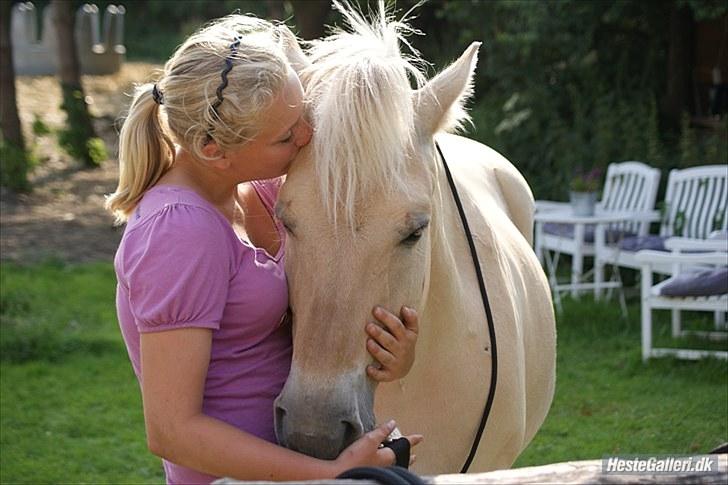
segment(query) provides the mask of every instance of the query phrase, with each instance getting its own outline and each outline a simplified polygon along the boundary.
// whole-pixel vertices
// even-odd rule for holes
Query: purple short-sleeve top
[[[192,327],[211,329],[212,335],[211,356],[204,388],[203,413],[271,442],[275,442],[273,422],[273,401],[280,392],[289,372],[292,350],[290,326],[287,318],[288,295],[283,263],[285,237],[280,225],[272,213],[281,180],[250,182],[276,224],[281,241],[279,253],[271,255],[239,238],[223,215],[208,202],[192,190],[173,186],[156,186],[146,193],[129,219],[115,258],[117,281],[117,312],[121,330],[135,374],[141,383],[143,376],[140,361],[140,334]],[[177,465],[164,460],[167,483],[208,483],[216,478]]]

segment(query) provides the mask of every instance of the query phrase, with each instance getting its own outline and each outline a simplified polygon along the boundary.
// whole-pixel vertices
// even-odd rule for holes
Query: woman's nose
[[[298,124],[296,128],[296,139],[295,143],[299,148],[303,147],[309,143],[311,139],[313,130],[309,123],[302,119]]]

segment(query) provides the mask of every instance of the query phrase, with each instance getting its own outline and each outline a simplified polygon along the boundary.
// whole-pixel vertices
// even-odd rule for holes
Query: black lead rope
[[[348,470],[336,477],[338,479],[370,480],[383,485],[425,485],[425,482],[418,476],[399,466],[392,466],[390,467],[359,467]]]
[[[491,379],[486,403],[476,435],[465,463],[462,468],[460,473],[466,473],[474,459],[492,407],[496,387],[497,371],[497,355],[496,338],[492,314],[479,261],[473,239],[457,189],[443,153],[436,141],[435,145],[443,164],[450,189],[457,207],[470,250],[478,282],[482,300],[487,320],[491,347],[492,364],[491,369]]]

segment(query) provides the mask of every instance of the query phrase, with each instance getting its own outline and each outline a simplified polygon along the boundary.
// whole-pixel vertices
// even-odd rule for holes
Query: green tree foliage
[[[719,0],[678,0],[678,5],[683,6],[688,6],[693,12],[697,20],[713,19],[725,14],[728,10],[728,6],[726,3]]]
[[[184,39],[209,20],[227,15],[235,12],[248,13],[265,18],[269,15],[268,1],[258,0],[186,0],[177,2],[166,0],[131,1],[127,6],[125,41],[130,58],[164,62]],[[104,3],[120,3],[115,0]],[[142,21],[135,21],[131,19],[145,19]]]
[[[426,34],[409,38],[413,45],[436,66],[444,66],[454,59],[474,40],[482,41],[471,111],[474,122],[469,135],[499,150],[524,173],[539,198],[564,198],[573,172],[605,167],[608,163],[625,160],[641,160],[664,170],[682,164],[680,151],[681,129],[659,114],[666,91],[667,58],[670,42],[670,6],[689,8],[696,20],[713,19],[728,13],[728,3],[711,0],[438,0],[430,0],[414,10],[413,26]],[[295,23],[291,1],[265,0],[184,1],[149,0],[128,5],[126,38],[130,58],[143,57],[164,61],[183,37],[207,20],[237,10],[265,17],[278,16]],[[695,135],[696,152],[691,164],[718,163],[725,152],[725,130],[718,136]],[[415,5],[417,0],[389,1],[402,13]],[[361,6],[374,5],[376,0],[358,0]],[[328,22],[338,22],[339,16],[329,13]],[[133,22],[131,18],[143,18],[145,22]]]
[[[502,152],[520,168],[531,182],[538,197],[564,197],[572,171],[605,166],[610,162],[621,159],[645,159],[647,152],[646,127],[657,120],[649,120],[653,92],[658,89],[663,72],[659,56],[652,54],[664,48],[664,9],[651,2],[587,2],[572,0],[553,2],[486,1],[472,0],[468,2],[444,2],[437,16],[459,34],[458,44],[465,45],[473,39],[483,39],[477,84],[479,95],[472,109],[478,130],[472,135]],[[503,109],[503,100],[518,96],[519,118],[514,120],[509,111]],[[482,115],[487,112],[502,112],[502,119]]]
[[[473,40],[483,40],[476,82],[476,95],[472,109],[476,129],[471,135],[499,150],[522,170],[540,198],[564,198],[572,172],[594,167],[603,168],[611,161],[640,160],[665,169],[680,164],[679,133],[670,133],[670,127],[660,117],[658,107],[665,90],[670,1],[626,0],[616,2],[569,0],[549,1],[489,0],[439,1],[432,16],[423,15],[421,28],[429,35],[418,45],[427,57],[438,59],[438,64],[453,58]],[[672,0],[693,9],[696,19],[714,18],[728,11],[726,3],[698,0]],[[720,154],[720,137],[707,137],[690,164],[701,164],[703,153]]]

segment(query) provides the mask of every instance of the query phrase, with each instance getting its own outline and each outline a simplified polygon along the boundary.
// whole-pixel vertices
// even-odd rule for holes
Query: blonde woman
[[[302,86],[277,42],[276,27],[265,21],[235,14],[214,22],[188,38],[168,61],[159,82],[138,87],[120,136],[120,178],[117,190],[107,199],[107,207],[126,228],[115,259],[118,319],[133,368],[141,386],[148,448],[163,459],[167,483],[208,483],[220,475],[252,480],[297,480],[332,477],[354,466],[393,464],[393,450],[378,446],[394,428],[393,422],[382,425],[351,445],[335,461],[318,460],[275,445],[272,404],[287,378],[292,353],[286,282],[283,266],[284,232],[272,213],[280,181],[300,148],[308,143],[312,129],[303,121]],[[372,313],[381,325],[366,324],[370,337],[367,348],[381,365],[367,369],[374,380],[393,380],[406,374],[413,362],[418,320],[413,310],[403,309],[402,319],[378,307]],[[414,435],[407,438],[416,445],[422,436]]]

